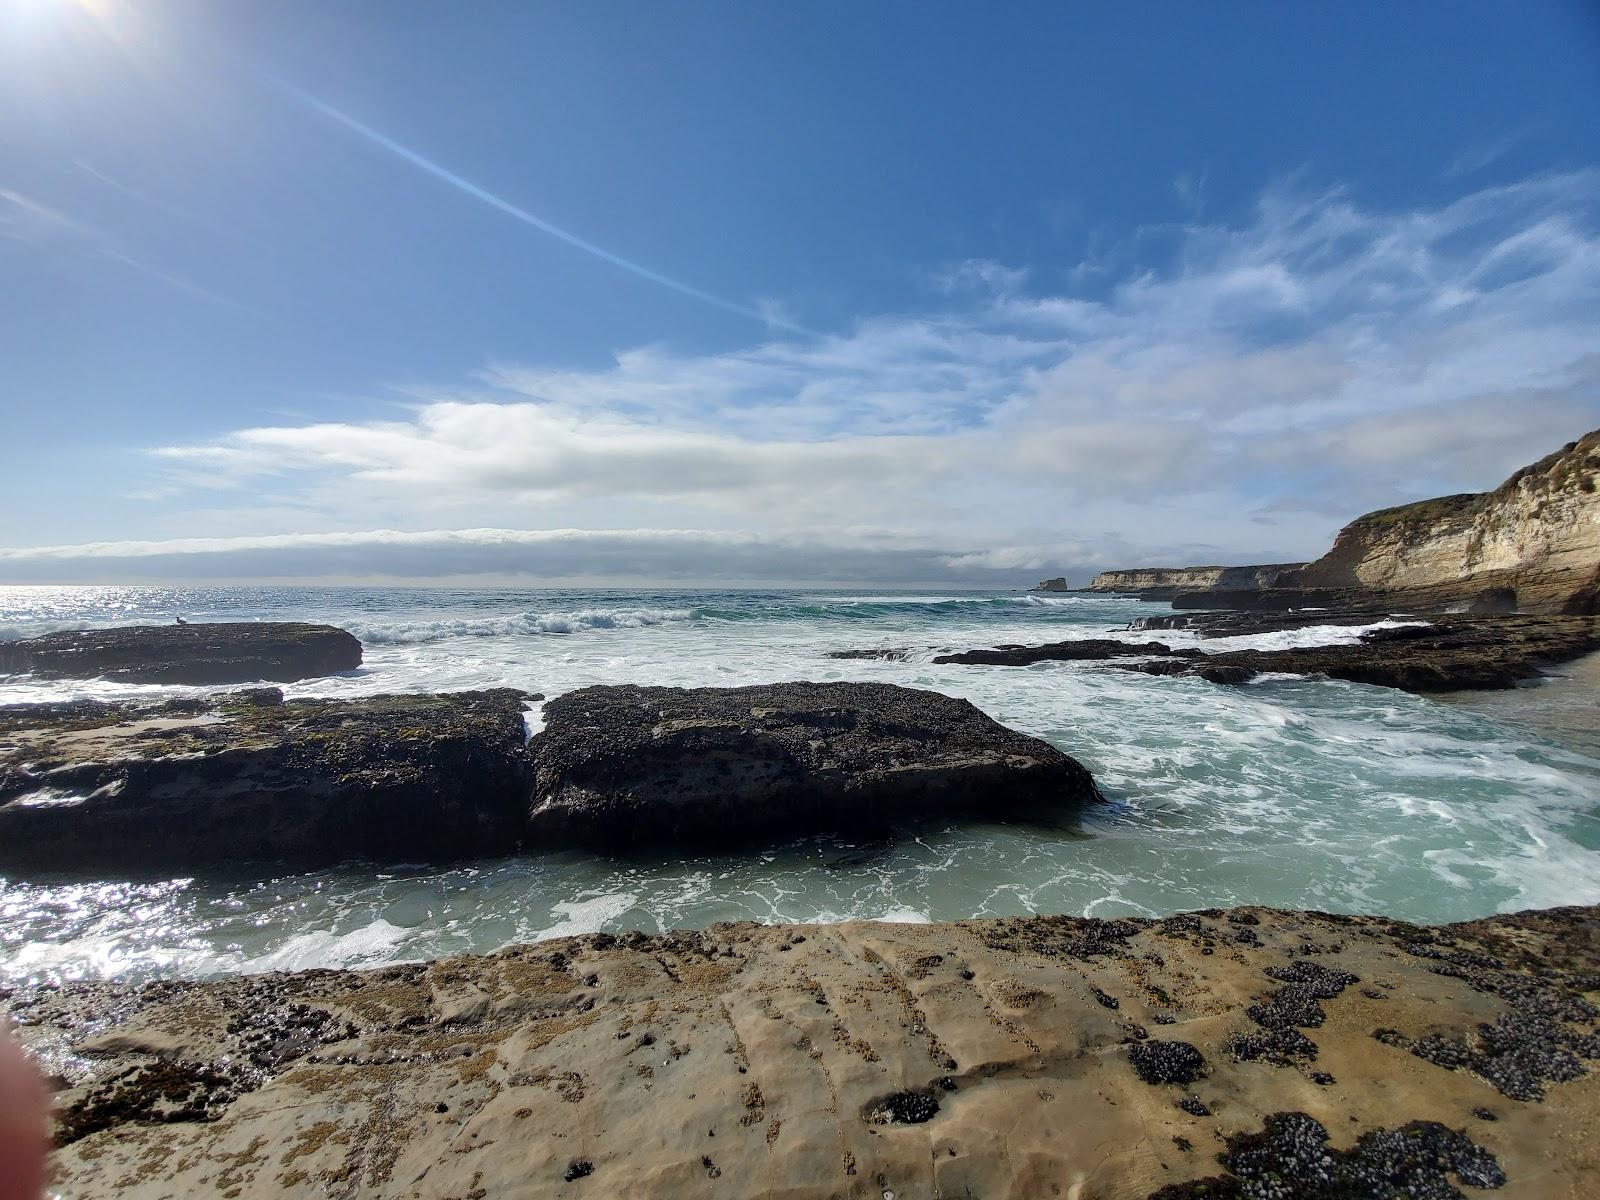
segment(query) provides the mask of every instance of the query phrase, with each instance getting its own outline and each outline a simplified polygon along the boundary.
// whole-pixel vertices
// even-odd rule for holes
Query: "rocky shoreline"
[[[959,1196],[1192,1200],[1197,1197],[1588,1197],[1599,1168],[1600,909],[1555,909],[1432,928],[1378,918],[1240,908],[1146,920],[1039,917],[929,925],[721,926],[654,937],[591,935],[408,966],[126,986],[84,983],[16,992],[5,1003],[56,1087],[54,1189],[61,1197],[392,1197]]]
[[[1426,617],[1381,611],[1298,613],[1210,611],[1138,618],[1129,632],[1181,629],[1208,637],[1233,637],[1321,626],[1365,626],[1358,642],[1297,648],[1208,651],[1175,647],[1158,640],[1088,638],[1033,645],[1007,645],[934,655],[934,664],[1023,667],[1046,662],[1098,662],[1106,668],[1161,676],[1191,676],[1222,684],[1244,684],[1265,673],[1323,677],[1427,693],[1506,688],[1538,678],[1547,670],[1600,650],[1600,619],[1591,617],[1479,616],[1462,614]],[[834,651],[835,658],[905,659],[909,649]]]
[[[1600,907],[1544,910],[1431,928],[1385,918],[1237,907],[1140,920],[1040,916],[933,924],[727,925],[653,936],[593,934],[390,968],[0,990],[0,1002],[55,1089],[53,1171],[59,1196],[485,1200],[489,1196],[1075,1197],[1119,1200],[1588,1197],[1600,1165]],[[1102,798],[1088,769],[1064,752],[941,693],[876,683],[793,683],[736,688],[584,687],[551,700],[516,690],[289,701],[274,687],[158,701],[82,701],[0,707],[0,870],[19,876],[210,870],[219,864],[435,861],[530,851],[748,847],[835,829],[870,836],[925,819],[1065,818]],[[1600,435],[1588,435],[1494,490],[1368,514],[1311,564],[1106,572],[1090,590],[1172,597],[1174,611],[1137,619],[1123,637],[951,650],[932,663],[989,670],[1061,662],[1232,685],[1286,672],[1434,693],[1510,687],[1600,649],[1594,501]],[[0,671],[134,683],[231,684],[297,680],[359,667],[360,641],[326,625],[259,623],[83,631],[0,645]],[[1339,644],[1212,652],[1153,636],[1178,629],[1207,640],[1318,627],[1362,627]],[[837,650],[835,658],[908,660],[909,648]]]
[[[304,867],[354,859],[425,862],[581,847],[621,853],[644,847],[758,845],[801,834],[841,831],[882,834],[897,824],[961,816],[1064,818],[1101,797],[1087,769],[1047,742],[1005,728],[968,703],[938,693],[880,684],[796,683],[729,689],[593,687],[566,694],[545,707],[542,730],[529,740],[524,711],[542,696],[511,690],[286,702],[274,687],[159,702],[77,702],[0,707],[0,871],[19,876],[138,871],[206,872],[221,864],[288,862]]]

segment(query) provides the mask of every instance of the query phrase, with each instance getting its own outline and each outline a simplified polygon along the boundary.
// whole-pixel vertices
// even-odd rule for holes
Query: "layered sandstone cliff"
[[[1167,590],[1244,590],[1275,586],[1279,576],[1303,567],[1301,563],[1240,566],[1195,566],[1176,568],[1156,567],[1106,571],[1096,576],[1089,587],[1096,591],[1137,592]]]
[[[1596,485],[1600,469],[1600,432],[1596,430],[1517,473],[1491,492],[1453,495],[1369,513],[1342,529],[1328,554],[1280,580],[1278,585],[1300,588],[1353,588],[1394,592],[1422,590],[1447,599],[1458,591],[1463,600],[1491,588],[1513,590],[1517,607],[1523,611],[1588,613],[1600,606],[1600,497]]]

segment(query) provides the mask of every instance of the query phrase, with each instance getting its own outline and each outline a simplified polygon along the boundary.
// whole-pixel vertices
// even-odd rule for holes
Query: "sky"
[[[0,582],[140,582],[263,579],[641,583],[931,582],[999,588],[1129,566],[1314,558],[1355,514],[1440,493],[1478,490],[1600,424],[1600,5],[1591,0],[1320,5],[1149,3],[496,3],[0,0]]]

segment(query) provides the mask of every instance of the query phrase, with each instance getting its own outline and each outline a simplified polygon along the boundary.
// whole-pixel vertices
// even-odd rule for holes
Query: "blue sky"
[[[0,482],[0,580],[116,580],[149,578],[942,579],[988,585],[1149,562],[1280,560],[1315,555],[1349,515],[1441,491],[1479,489],[1600,422],[1600,16],[1589,3],[1249,4],[477,4],[0,0],[0,339],[7,468]]]

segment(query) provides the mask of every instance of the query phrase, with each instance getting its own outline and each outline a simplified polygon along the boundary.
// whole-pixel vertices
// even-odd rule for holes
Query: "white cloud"
[[[213,533],[237,532],[265,489],[279,510],[310,514],[300,528],[512,524],[540,530],[538,546],[580,544],[572,529],[696,529],[688,540],[651,536],[650,545],[675,547],[683,568],[732,570],[730,553],[789,576],[776,554],[816,564],[800,547],[867,552],[839,532],[844,525],[897,531],[878,544],[908,570],[1023,572],[1182,559],[1280,560],[1319,553],[1344,515],[1422,495],[1492,486],[1510,471],[1600,422],[1600,233],[1595,214],[1600,172],[1582,171],[1478,191],[1435,209],[1374,212],[1339,190],[1310,194],[1292,185],[1268,191],[1244,227],[1194,223],[1177,230],[1178,252],[1168,265],[1136,268],[1095,294],[1044,290],[1041,278],[1092,276],[1067,263],[1054,270],[962,262],[935,280],[945,297],[928,311],[867,317],[845,332],[696,356],[653,345],[626,350],[600,370],[498,363],[459,385],[412,393],[414,409],[397,421],[258,425],[209,442],[162,447],[154,488],[206,494]],[[431,572],[427,559],[456,535],[356,535]],[[293,552],[332,554],[339,544],[300,540]],[[613,535],[590,534],[589,551]]]

